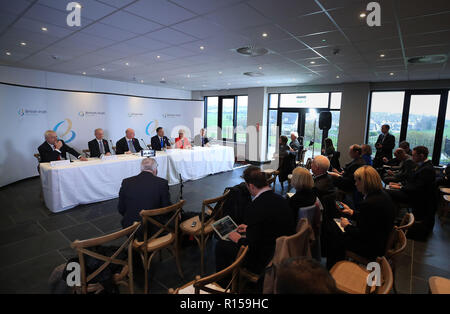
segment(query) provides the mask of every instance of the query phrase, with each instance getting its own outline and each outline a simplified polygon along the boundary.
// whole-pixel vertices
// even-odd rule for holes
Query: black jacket
[[[394,136],[389,133],[385,134],[387,135],[380,134],[375,144],[375,148],[378,144],[382,144],[382,148],[378,149],[374,158],[381,159],[384,157],[389,158],[387,159],[392,159],[392,152],[395,146],[395,136]],[[384,137],[387,137],[383,140],[383,139]]]
[[[331,176],[327,174],[323,174],[314,178],[314,184],[313,191],[319,199],[324,209],[323,214],[323,220],[328,219],[335,218],[337,215],[337,211],[335,203],[336,199],[336,188],[333,184],[333,180]]]
[[[394,176],[397,181],[398,182],[402,182],[406,180],[412,176],[413,172],[416,167],[416,165],[412,158],[408,158],[400,163],[398,171],[394,171]]]
[[[123,138],[116,142],[116,154],[123,154],[128,151],[129,151],[129,149],[126,137],[123,137]],[[140,147],[139,141],[135,138],[133,138],[132,140],[135,148],[136,152],[140,152],[142,149],[141,145]]]
[[[298,212],[299,208],[304,207],[306,207],[314,205],[317,197],[313,190],[307,189],[303,189],[299,191],[298,191],[290,198],[289,199],[289,205],[292,211],[294,219],[294,221],[298,222]]]
[[[247,225],[246,238],[241,238],[238,243],[240,245],[249,245],[249,250],[246,259],[246,266],[251,271],[255,273],[260,274],[271,260],[275,249],[276,239],[281,236],[287,236],[295,233],[296,224],[292,216],[292,212],[286,199],[270,190],[261,194],[251,203],[246,212],[245,224]]]
[[[123,217],[122,221],[121,221],[123,228],[130,226],[136,221],[141,222],[141,217],[139,214],[141,210],[156,209],[168,206],[171,204],[169,190],[168,181],[152,174],[144,171],[138,175],[123,180],[122,183],[119,194],[119,201],[118,208],[119,212]],[[159,229],[152,224],[149,224],[150,230],[149,229],[151,235]],[[142,229],[137,234],[138,238],[142,240]],[[163,217],[163,222],[165,217]]]
[[[46,141],[42,144],[40,145],[38,149],[40,156],[40,162],[47,162],[54,161],[58,160],[58,156],[62,159],[67,159],[66,153],[70,153],[77,158],[81,155],[78,152],[66,144],[65,143],[65,142],[61,140],[62,144],[63,144],[61,148],[60,149],[61,154],[57,151],[52,149],[52,148]]]
[[[340,189],[347,192],[352,191],[355,189],[355,185],[354,174],[355,171],[362,166],[366,165],[364,159],[360,157],[353,160],[349,163],[345,165],[343,171],[344,171],[341,177],[336,178],[335,185]]]
[[[157,134],[151,138],[151,146],[153,150],[161,151],[162,149],[160,140]],[[165,147],[170,146],[171,146],[169,141],[167,137],[165,136],[164,135],[163,140]]]
[[[101,153],[100,154],[100,149],[99,144],[97,139],[94,139],[88,142],[88,146],[90,153],[90,157],[100,157]],[[102,140],[104,148],[104,153],[110,153],[109,145],[108,144],[107,140],[104,139]]]
[[[384,191],[379,191],[370,194],[361,202],[358,209],[354,213],[351,219],[356,221],[356,226],[350,225],[345,228],[345,234],[346,248],[356,253],[369,259],[373,259],[379,256],[384,256],[388,239],[394,225],[394,215],[395,207],[393,202],[389,195]]]

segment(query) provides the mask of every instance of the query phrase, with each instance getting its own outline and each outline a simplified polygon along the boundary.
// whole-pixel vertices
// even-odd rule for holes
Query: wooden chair
[[[224,269],[218,272],[203,278],[196,276],[196,279],[179,288],[175,290],[169,289],[169,294],[208,294],[221,294],[232,293],[230,294],[238,293],[238,285],[241,266],[248,251],[248,246],[241,246],[236,259],[231,265]],[[216,283],[218,281],[229,276],[231,275],[231,280],[225,288]]]
[[[300,166],[304,166],[304,160],[307,150],[308,149],[304,149],[300,152],[300,156],[298,158],[299,164]]]
[[[229,194],[229,189],[223,195],[215,198],[204,200],[202,203],[202,207],[200,216],[196,216],[186,220],[180,224],[180,228],[183,233],[188,235],[193,236],[199,246],[201,254],[201,275],[205,274],[204,273],[204,252],[206,244],[209,238],[213,231],[212,224],[223,216],[223,206]],[[210,216],[207,219],[206,215]],[[192,225],[195,221],[195,226]],[[215,205],[213,208],[213,203]]]
[[[84,240],[83,241],[75,240],[70,246],[77,251],[79,259],[81,275],[81,287],[75,288],[75,290],[85,294],[89,292],[99,293],[103,290],[103,286],[99,283],[88,283],[104,270],[108,265],[113,264],[122,265],[123,267],[121,272],[113,275],[114,282],[118,285],[123,285],[128,287],[130,294],[134,293],[132,252],[132,245],[136,231],[140,227],[140,223],[135,222],[132,226],[105,236]],[[115,253],[110,257],[102,255],[88,249],[96,246],[103,245],[125,236],[128,237]],[[104,262],[99,268],[87,276],[86,272],[85,255],[95,258]],[[127,261],[115,258],[127,247],[128,256]],[[128,282],[126,281],[126,277],[128,277]]]
[[[431,276],[433,277],[430,277],[428,282],[429,284],[429,292],[431,292],[431,294],[450,294],[450,279],[445,278],[436,276]]]
[[[391,268],[385,257],[377,258],[377,262],[380,266],[380,286],[369,286],[367,283],[367,279],[370,272],[364,267],[349,261],[341,261],[337,263],[331,268],[330,273],[335,280],[337,288],[342,291],[351,294],[388,294],[392,288],[393,284],[393,276]]]
[[[267,179],[267,184],[272,187],[272,190],[275,191],[276,176],[272,176],[271,178]]]
[[[85,154],[86,158],[89,158],[90,156],[90,150],[88,149],[84,149],[81,151]]]
[[[397,292],[395,282],[395,273],[397,262],[399,256],[406,248],[407,243],[407,239],[404,231],[400,229],[394,228],[391,234],[390,238],[388,242],[386,251],[385,256],[389,263],[391,267],[393,275],[393,289],[396,294]]]
[[[140,253],[144,269],[145,279],[145,288],[144,292],[148,294],[148,272],[154,255],[165,248],[170,248],[175,258],[175,259],[179,274],[183,279],[183,275],[179,258],[179,223],[181,216],[181,212],[185,201],[182,200],[177,203],[163,208],[147,210],[143,210],[139,213],[142,218],[143,230],[143,240],[141,243],[139,240],[135,239],[133,243],[133,248]],[[158,216],[167,216],[171,214],[171,216],[164,225],[155,219]],[[154,225],[160,229],[150,237],[149,237],[148,233],[150,225]],[[168,233],[165,235],[160,235],[164,232]]]
[[[402,219],[402,220],[399,226],[395,226],[394,228],[398,230],[402,230],[405,234],[406,235],[409,228],[414,224],[415,220],[414,215],[411,213],[406,213]]]
[[[279,172],[278,170],[270,169],[266,169],[262,170],[266,176],[267,182],[272,188],[273,191],[275,191],[276,180],[279,174]]]

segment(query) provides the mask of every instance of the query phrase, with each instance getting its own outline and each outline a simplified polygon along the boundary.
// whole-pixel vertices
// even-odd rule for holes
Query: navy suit
[[[40,156],[40,162],[46,162],[55,161],[61,159],[66,159],[66,153],[68,152],[77,158],[81,155],[78,152],[69,146],[62,140],[60,140],[63,144],[61,148],[59,149],[61,153],[57,151],[52,149],[52,148],[46,141],[42,144],[40,145],[38,149]]]
[[[123,154],[128,151],[129,151],[128,143],[126,137],[121,138],[116,144],[116,155]],[[140,152],[142,149],[142,148],[139,143],[139,141],[135,138],[132,139],[134,147],[136,151],[136,152]]]
[[[161,151],[162,150],[160,138],[159,139],[158,135],[156,135],[151,138],[151,146],[153,150]],[[171,145],[167,137],[165,136],[163,136],[163,141],[164,147],[166,147],[171,146]]]
[[[100,154],[100,149],[99,144],[97,139],[94,139],[89,142],[88,143],[89,150],[90,152],[90,157],[100,157],[101,153]],[[103,142],[104,150],[104,154],[109,153],[110,153],[109,145],[108,144],[107,140],[103,139],[102,142]]]

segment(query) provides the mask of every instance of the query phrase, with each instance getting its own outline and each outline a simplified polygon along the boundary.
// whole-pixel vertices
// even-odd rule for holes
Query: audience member
[[[411,156],[412,156],[412,149],[411,151],[409,142],[405,141],[401,141],[399,144],[399,148],[402,148],[405,152],[407,154]]]
[[[334,263],[345,258],[345,251],[349,250],[357,254],[370,260],[374,259],[378,256],[384,256],[387,243],[390,234],[393,228],[395,207],[393,202],[389,195],[383,189],[381,179],[377,171],[372,166],[364,166],[357,169],[354,174],[356,189],[365,196],[357,209],[351,209],[348,205],[341,203],[344,207],[341,211],[341,215],[349,217],[356,222],[356,226],[345,217],[341,217],[340,224],[345,231],[340,237],[329,237],[334,244],[330,244],[327,259],[327,267],[331,267]]]
[[[381,128],[382,135],[380,134],[375,144],[376,154],[374,160],[374,167],[376,168],[382,166],[383,162],[383,158],[387,158],[388,160],[392,159],[392,152],[395,146],[395,137],[389,133],[390,125],[384,124]]]
[[[355,182],[353,175],[356,170],[361,166],[365,165],[365,161],[361,158],[362,151],[361,146],[355,144],[349,147],[349,155],[352,161],[346,164],[342,172],[338,172],[335,168],[332,172],[329,172],[335,179],[333,184],[341,190],[346,192],[350,192],[354,190],[354,186]]]
[[[311,206],[315,204],[316,200],[316,194],[313,192],[314,182],[313,178],[310,172],[306,168],[296,167],[292,173],[291,185],[295,188],[296,192],[289,200],[289,204],[293,212],[294,221],[298,222],[298,212],[299,208]]]
[[[331,158],[335,153],[335,149],[331,138],[327,138],[324,140],[325,146],[322,151],[322,153],[326,156],[328,156],[331,160]]]
[[[366,165],[372,166],[372,159],[371,157],[372,153],[372,149],[370,145],[366,144],[362,144],[361,146],[362,152],[362,157],[364,160]]]
[[[275,294],[330,294],[341,293],[337,287],[335,281],[328,271],[318,262],[310,258],[304,257],[298,257],[294,258],[286,259],[277,270]]]
[[[278,156],[279,156],[279,165],[278,169],[279,173],[278,178],[281,183],[287,180],[289,174],[291,174],[296,165],[295,162],[296,152],[291,151],[291,148],[287,144],[288,140],[286,136],[280,136]]]
[[[387,185],[391,182],[402,182],[406,180],[412,173],[415,167],[415,163],[412,159],[412,157],[405,153],[405,151],[401,148],[397,148],[394,152],[395,158],[400,161],[399,166],[395,167],[395,166],[390,169],[392,170],[387,170],[383,175],[383,180]]]

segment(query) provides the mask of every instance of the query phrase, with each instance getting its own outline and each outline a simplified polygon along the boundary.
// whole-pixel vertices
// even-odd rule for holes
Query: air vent
[[[415,57],[412,57],[408,59],[408,63],[413,64],[434,64],[443,63],[447,61],[447,56],[445,55],[439,54],[441,55],[431,55]]]
[[[165,80],[161,80],[160,83],[162,84],[166,84],[166,81]]]
[[[245,46],[247,47],[243,47],[236,49],[236,52],[242,55],[247,56],[261,56],[266,54],[270,51],[268,49],[260,47],[250,46]]]
[[[260,72],[245,72],[242,74],[247,76],[254,77],[259,77],[264,76],[264,74]]]

